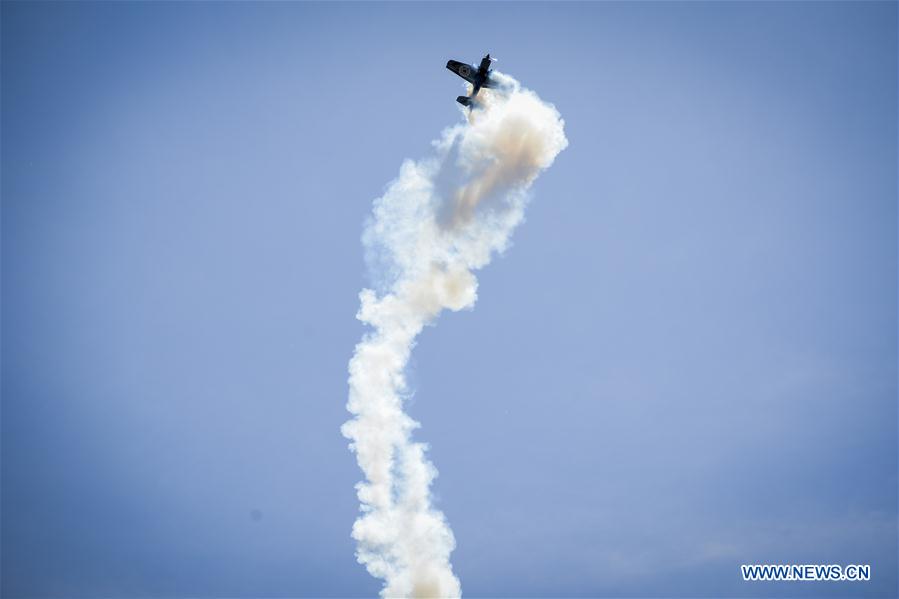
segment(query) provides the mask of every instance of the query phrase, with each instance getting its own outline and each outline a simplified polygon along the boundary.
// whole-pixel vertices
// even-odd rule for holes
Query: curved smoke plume
[[[493,76],[504,83],[498,90],[482,90],[477,99],[481,104],[468,115],[466,122],[446,129],[434,144],[437,156],[421,161],[406,160],[383,196],[375,201],[373,215],[363,235],[366,251],[383,286],[380,294],[367,288],[360,293],[361,307],[356,317],[373,328],[357,346],[349,365],[349,410],[355,417],[342,426],[366,478],[356,486],[362,513],[351,530],[358,543],[357,557],[373,576],[384,579],[383,597],[459,597],[462,589],[448,558],[456,543],[443,514],[431,505],[430,484],[438,473],[425,455],[426,445],[412,440],[412,431],[419,425],[403,412],[403,399],[409,395],[403,373],[418,334],[445,309],[456,311],[474,306],[478,281],[472,272],[486,265],[494,253],[504,251],[514,228],[522,221],[529,186],[567,144],[559,112],[510,77],[493,72]]]

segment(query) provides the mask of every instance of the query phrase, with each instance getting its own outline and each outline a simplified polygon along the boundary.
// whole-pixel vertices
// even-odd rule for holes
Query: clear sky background
[[[455,567],[467,596],[895,596],[897,592],[897,4],[884,2],[362,4],[358,3],[2,3],[2,583],[3,597],[374,596],[381,586],[355,562],[350,528],[358,510],[353,486],[362,476],[338,428],[346,420],[347,362],[365,328],[353,318],[367,278],[359,234],[373,202],[405,159],[425,156],[441,129],[458,121],[462,82],[443,67],[448,58],[473,61],[490,51],[499,67],[558,107],[571,144],[534,187],[534,200],[509,252],[483,271],[476,310],[444,316],[420,338],[410,374],[416,393],[410,409],[440,471],[434,492],[456,535]],[[754,563],[871,563],[870,583],[744,584],[738,565]]]

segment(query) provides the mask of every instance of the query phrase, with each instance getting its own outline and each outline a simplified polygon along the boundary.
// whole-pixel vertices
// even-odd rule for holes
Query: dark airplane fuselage
[[[486,78],[488,74],[490,67],[492,61],[491,60],[489,53],[481,60],[478,71],[478,76],[481,78]]]
[[[489,76],[489,70],[492,61],[488,53],[481,61],[474,78],[472,97],[476,95],[480,89],[486,82]]]

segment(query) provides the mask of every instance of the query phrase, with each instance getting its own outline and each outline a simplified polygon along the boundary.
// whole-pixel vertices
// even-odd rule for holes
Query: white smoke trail
[[[360,293],[361,306],[357,317],[374,328],[358,345],[349,365],[349,410],[355,417],[342,426],[367,480],[356,485],[362,513],[354,524],[352,534],[358,543],[357,557],[373,576],[385,579],[382,597],[460,597],[461,587],[448,558],[456,543],[443,514],[431,506],[430,485],[438,472],[425,456],[426,446],[410,437],[418,424],[403,412],[403,400],[409,394],[403,373],[418,334],[446,308],[456,311],[475,305],[477,284],[473,271],[487,265],[493,253],[504,251],[514,228],[521,222],[530,185],[567,145],[559,113],[513,79],[493,71],[492,75],[504,84],[500,89],[482,90],[478,97],[481,106],[470,112],[466,122],[447,129],[434,144],[437,156],[417,162],[405,160],[398,177],[376,203],[362,240],[385,288],[380,295],[367,288]]]

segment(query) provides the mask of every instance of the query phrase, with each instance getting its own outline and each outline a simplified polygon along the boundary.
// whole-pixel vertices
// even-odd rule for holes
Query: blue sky
[[[371,205],[407,158],[424,157],[442,128],[457,122],[461,82],[443,67],[448,58],[473,61],[489,50],[498,66],[557,106],[571,144],[537,183],[527,217],[508,253],[482,272],[475,311],[445,315],[419,339],[409,376],[417,391],[410,407],[440,473],[434,490],[459,542],[452,559],[466,596],[895,596],[897,592],[897,9],[895,3],[369,3],[2,3],[2,588],[4,597],[375,596],[380,585],[355,562],[349,531],[358,509],[353,486],[362,476],[338,429],[346,419],[346,364],[364,329],[353,317],[367,277],[359,235]],[[869,583],[743,583],[739,563],[871,563]]]

